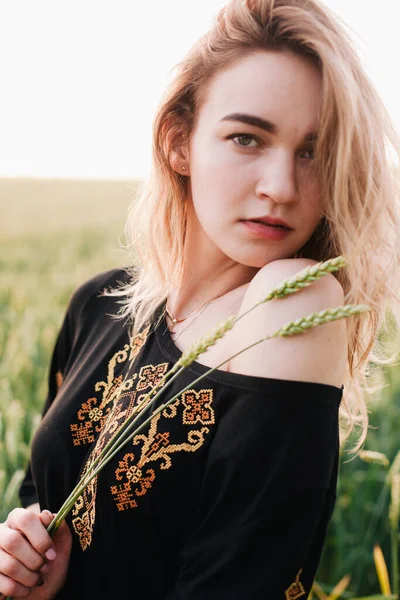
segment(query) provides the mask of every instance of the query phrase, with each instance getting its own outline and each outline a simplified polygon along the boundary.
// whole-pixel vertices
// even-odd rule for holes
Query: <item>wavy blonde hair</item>
[[[346,440],[357,424],[361,431],[351,452],[357,453],[365,440],[368,428],[368,395],[384,386],[383,365],[393,363],[397,355],[400,318],[399,301],[399,242],[398,177],[390,158],[390,153],[400,160],[400,142],[390,117],[363,67],[341,20],[318,0],[231,0],[218,14],[211,29],[197,41],[178,65],[161,101],[153,123],[152,167],[148,180],[142,184],[132,204],[126,226],[127,246],[132,253],[129,283],[107,294],[122,297],[122,306],[116,318],[130,317],[133,337],[151,320],[156,309],[179,283],[182,275],[186,219],[186,202],[189,179],[177,173],[170,165],[169,154],[173,145],[189,139],[207,84],[214,75],[234,61],[257,50],[289,51],[308,57],[322,73],[323,90],[319,132],[315,150],[317,174],[323,188],[324,216],[312,236],[296,255],[322,261],[344,253],[349,265],[335,274],[344,289],[346,303],[367,303],[371,308],[371,312],[348,319],[348,370],[340,409],[341,443]]]

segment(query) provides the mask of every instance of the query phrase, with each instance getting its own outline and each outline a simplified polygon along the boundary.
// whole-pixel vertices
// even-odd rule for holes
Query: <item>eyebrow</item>
[[[270,121],[255,115],[248,114],[244,113],[232,113],[222,118],[221,122],[227,121],[236,122],[240,122],[249,125],[257,127],[266,131],[271,134],[276,135],[279,133],[279,129],[277,125]],[[318,136],[317,132],[312,131],[305,136],[304,141],[316,141]]]

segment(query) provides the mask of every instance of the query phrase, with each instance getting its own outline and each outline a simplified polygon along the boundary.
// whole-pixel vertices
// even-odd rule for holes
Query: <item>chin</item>
[[[285,256],[275,254],[268,257],[252,256],[245,256],[232,253],[232,255],[228,255],[230,259],[237,263],[241,264],[243,266],[259,270],[268,264],[272,262],[284,258],[288,258]]]

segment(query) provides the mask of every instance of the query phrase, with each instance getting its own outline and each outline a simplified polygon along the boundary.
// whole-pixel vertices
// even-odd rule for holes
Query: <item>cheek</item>
[[[321,186],[315,173],[311,165],[303,171],[299,173],[299,181],[300,187],[303,191],[305,196],[309,197],[312,202],[314,202],[320,197],[321,191]]]
[[[301,184],[301,201],[309,219],[313,221],[317,220],[318,221],[321,215],[322,207],[321,187],[316,179],[311,176],[306,177]]]
[[[204,139],[195,141],[192,147],[191,152],[192,159],[190,163],[193,182],[193,186],[197,190],[206,189],[207,193],[214,192],[220,194],[221,190],[225,190],[225,194],[230,191],[237,189],[237,186],[244,183],[243,170],[239,156],[233,152],[230,146],[232,142],[219,139]]]
[[[230,214],[233,218],[237,213],[239,219],[240,208],[243,204],[243,199],[244,195],[241,191],[240,184],[240,179],[237,183],[233,178],[231,169],[222,164],[216,164],[211,161],[207,169],[204,163],[201,166],[197,165],[191,172],[191,189],[193,204],[197,214],[202,222],[212,222],[217,215],[220,221],[226,219]]]

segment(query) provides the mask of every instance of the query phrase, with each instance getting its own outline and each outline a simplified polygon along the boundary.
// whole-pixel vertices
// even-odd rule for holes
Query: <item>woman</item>
[[[362,425],[356,451],[365,439],[368,416],[364,398],[371,355],[377,365],[385,357],[371,350],[389,304],[398,319],[396,292],[399,280],[397,186],[386,151],[388,142],[398,152],[399,146],[389,118],[341,26],[327,8],[315,0],[232,0],[220,13],[214,25],[181,62],[161,104],[154,123],[153,170],[149,181],[134,203],[128,222],[135,267],[104,272],[82,285],[72,297],[54,349],[44,416],[33,443],[31,460],[20,494],[23,508],[13,510],[0,529],[0,591],[19,599],[142,597],[151,600],[251,600],[308,598],[335,502],[339,449],[339,407],[344,441],[356,422]],[[181,395],[115,456],[77,501],[66,522],[51,540],[45,529],[80,476],[85,473],[112,435],[185,349],[224,318],[247,311],[275,285],[306,266],[345,253],[348,267],[285,299],[268,302],[247,315],[229,333],[180,376],[167,392],[168,398],[208,370],[289,321],[327,307],[369,300],[370,320],[337,320],[296,337],[271,339],[233,358]]]

